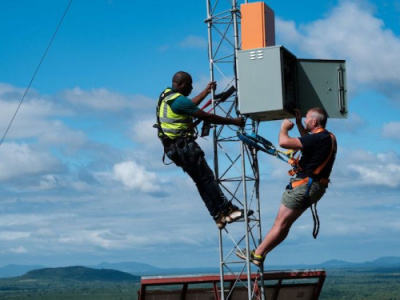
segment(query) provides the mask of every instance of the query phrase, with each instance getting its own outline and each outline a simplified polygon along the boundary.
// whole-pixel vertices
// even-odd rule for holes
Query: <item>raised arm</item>
[[[305,135],[308,134],[302,123],[302,116],[300,110],[296,109],[295,110],[296,124],[299,132],[301,137]]]
[[[294,126],[294,123],[289,120],[290,119],[285,119],[282,123],[281,128],[279,134],[279,143],[280,147],[287,149],[294,149],[294,150],[298,149],[302,149],[302,145],[299,139],[297,138],[291,138],[288,133]]]
[[[215,81],[211,81],[213,82],[209,82],[204,90],[199,94],[195,97],[191,99],[193,103],[197,106],[204,100],[206,96],[210,94],[213,91],[211,90],[215,90],[217,85]]]

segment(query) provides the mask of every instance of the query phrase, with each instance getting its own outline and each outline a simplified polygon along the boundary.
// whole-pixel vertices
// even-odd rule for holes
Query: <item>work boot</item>
[[[217,213],[219,214],[215,216],[213,216],[213,218],[218,228],[219,229],[221,230],[225,228],[226,224],[226,220],[225,216],[221,213]]]
[[[226,223],[231,223],[236,221],[242,218],[244,218],[244,209],[240,209],[236,206],[231,203],[230,204],[227,211],[224,214]],[[254,212],[253,210],[249,210],[247,216],[251,216]]]

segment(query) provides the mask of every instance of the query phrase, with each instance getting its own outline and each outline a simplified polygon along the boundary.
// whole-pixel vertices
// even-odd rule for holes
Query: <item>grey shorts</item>
[[[288,208],[296,210],[299,209],[303,209],[308,208],[311,204],[315,203],[321,199],[324,194],[326,190],[326,186],[318,182],[313,182],[310,188],[309,194],[310,198],[309,202],[305,204],[305,196],[307,189],[307,184],[302,185],[291,189],[287,188],[283,194],[281,203]],[[292,179],[293,182],[299,179]]]

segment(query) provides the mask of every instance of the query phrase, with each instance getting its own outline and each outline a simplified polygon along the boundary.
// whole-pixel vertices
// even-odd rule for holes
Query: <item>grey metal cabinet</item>
[[[293,117],[293,108],[299,108],[304,115],[308,109],[316,106],[325,107],[330,118],[347,118],[346,79],[346,65],[344,60],[321,60],[299,59],[282,46],[272,46],[263,48],[240,51],[237,54],[238,104],[240,113],[258,121],[278,120]]]

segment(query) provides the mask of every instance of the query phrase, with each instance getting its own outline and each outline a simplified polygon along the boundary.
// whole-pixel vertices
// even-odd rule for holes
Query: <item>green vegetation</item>
[[[137,300],[137,292],[140,286],[140,283],[125,282],[108,282],[100,281],[82,282],[74,281],[42,280],[29,280],[7,279],[0,279],[0,299],[3,300],[85,300]]]
[[[70,268],[61,268],[36,270],[20,277],[0,279],[0,300],[116,300],[136,300],[140,284],[137,277],[126,273],[118,274],[111,270],[95,270],[76,267]],[[400,300],[400,268],[384,269],[328,269],[326,278],[320,298],[322,300]],[[126,275],[132,280],[124,280]],[[116,274],[120,278],[115,279]],[[107,279],[107,274],[111,276]]]
[[[22,276],[0,280],[0,300],[14,300],[55,300],[120,300],[130,300],[137,299],[137,292],[140,286],[140,277],[127,273],[114,270],[102,269],[100,270],[76,266],[78,267],[52,268],[39,269],[31,271]]]
[[[382,269],[368,270],[362,269],[340,270],[328,270],[327,275],[320,298],[322,300],[340,300],[344,299],[359,300],[400,300],[400,268],[394,269]]]

